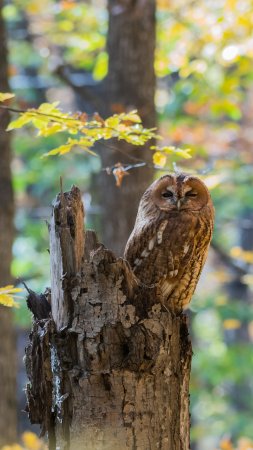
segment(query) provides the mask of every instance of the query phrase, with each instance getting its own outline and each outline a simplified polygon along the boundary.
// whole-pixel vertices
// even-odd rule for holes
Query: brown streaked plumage
[[[202,181],[196,177],[182,173],[179,174],[168,174],[155,181],[144,193],[140,202],[135,225],[127,243],[124,256],[130,264],[137,278],[147,286],[159,285],[164,304],[179,311],[190,302],[206,259],[208,249],[212,235],[214,218],[214,209],[208,189]]]

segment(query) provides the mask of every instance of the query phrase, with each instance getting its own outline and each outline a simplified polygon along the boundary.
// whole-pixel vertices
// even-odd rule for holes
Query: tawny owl
[[[214,210],[211,198],[207,188],[203,182],[196,177],[182,173],[166,175],[157,180],[146,190],[141,199],[134,228],[127,243],[124,255],[140,282],[147,286],[157,285],[162,296],[163,303],[169,307],[180,310],[189,303],[193,294],[206,258],[213,230]]]

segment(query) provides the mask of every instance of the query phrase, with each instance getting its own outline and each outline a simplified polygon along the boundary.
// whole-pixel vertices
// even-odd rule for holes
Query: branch
[[[54,72],[61,80],[71,88],[87,102],[92,106],[93,106],[95,110],[100,110],[103,108],[104,104],[103,100],[96,95],[91,89],[86,86],[82,85],[83,86],[78,86],[74,84],[72,80],[67,67],[63,65],[59,65],[55,68]]]
[[[221,248],[217,242],[212,241],[211,246],[222,262],[224,264],[229,268],[233,270],[238,276],[242,276],[247,274],[248,272],[245,267],[242,266],[238,261],[231,257]]]

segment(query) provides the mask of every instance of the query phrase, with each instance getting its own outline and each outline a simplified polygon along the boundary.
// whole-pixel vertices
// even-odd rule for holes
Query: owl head
[[[167,212],[195,211],[199,211],[210,202],[211,205],[211,198],[208,190],[204,183],[199,178],[182,173],[178,173],[176,174],[170,174],[162,176],[151,185],[144,194],[142,200],[144,202],[143,207],[147,200],[155,205],[160,210]]]

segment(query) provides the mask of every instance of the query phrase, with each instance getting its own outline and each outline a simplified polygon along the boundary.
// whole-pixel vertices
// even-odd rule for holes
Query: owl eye
[[[167,198],[172,198],[173,196],[173,192],[169,191],[165,191],[167,192],[162,193],[162,197]]]
[[[188,191],[188,193],[187,191],[185,195],[188,197],[192,197],[192,198],[197,196],[197,193],[193,191]]]

